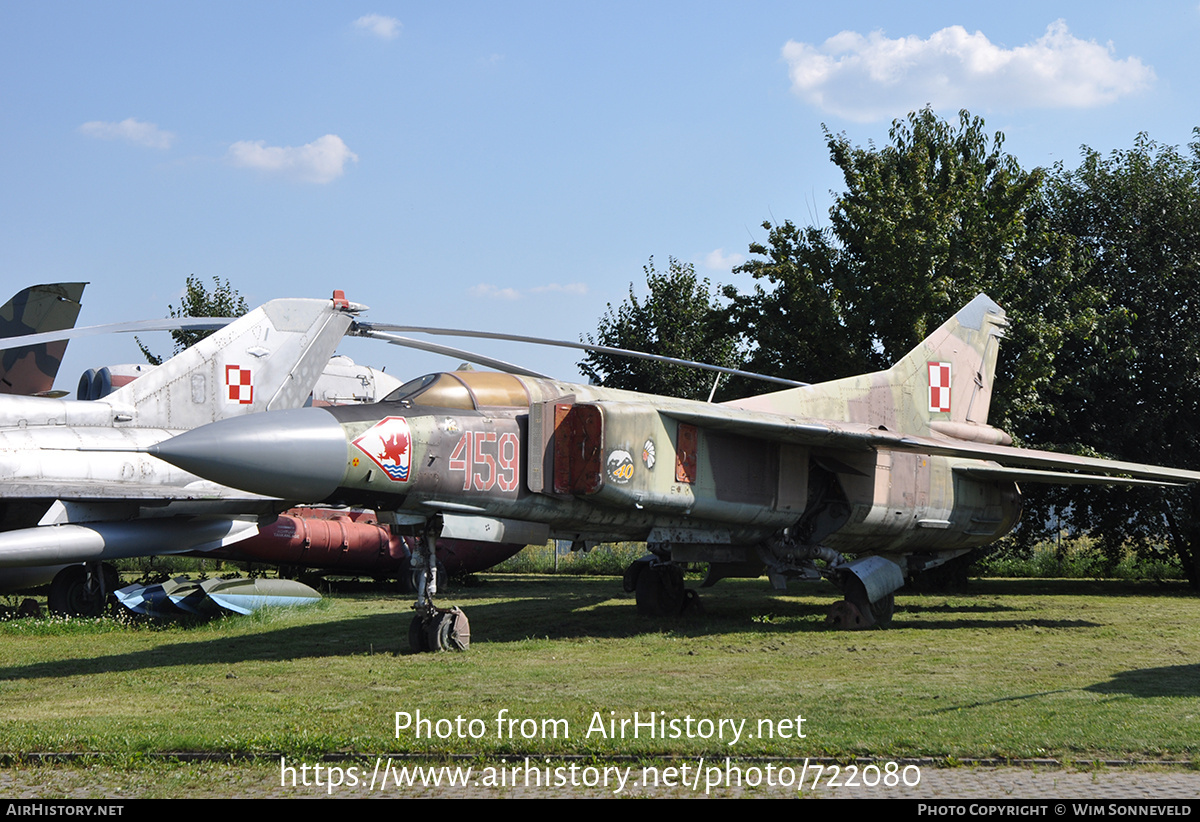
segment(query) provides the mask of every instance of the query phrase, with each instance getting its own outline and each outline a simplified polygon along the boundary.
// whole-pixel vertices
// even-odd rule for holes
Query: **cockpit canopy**
[[[478,410],[483,407],[528,407],[531,398],[526,387],[517,377],[505,373],[461,371],[429,374],[407,382],[389,394],[383,401],[443,408],[458,408],[468,410]]]

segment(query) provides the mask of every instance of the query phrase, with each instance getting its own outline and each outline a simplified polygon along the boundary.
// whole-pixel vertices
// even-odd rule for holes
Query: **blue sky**
[[[341,287],[377,321],[486,329],[575,339],[594,329],[608,302],[620,303],[652,254],[662,267],[674,255],[717,283],[740,282],[731,272],[766,219],[823,222],[841,181],[828,159],[821,124],[859,144],[885,142],[890,121],[929,101],[948,120],[964,107],[1007,136],[1005,146],[1024,166],[1076,163],[1084,143],[1102,151],[1130,147],[1139,130],[1166,144],[1186,145],[1200,121],[1196,85],[1200,3],[1029,3],[605,3],[80,3],[0,3],[0,252],[4,296],[34,282],[89,280],[80,325],[163,316],[189,276],[228,278],[253,304],[283,296],[323,297]],[[403,377],[454,366],[455,361],[355,340],[342,351]],[[71,345],[58,386],[72,388],[84,368],[139,359],[131,338]],[[577,357],[563,350],[492,346],[487,352],[573,380]]]

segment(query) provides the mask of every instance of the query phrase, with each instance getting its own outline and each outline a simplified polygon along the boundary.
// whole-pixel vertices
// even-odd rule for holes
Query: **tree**
[[[249,308],[244,298],[232,287],[227,279],[222,283],[217,277],[213,277],[214,289],[210,294],[198,276],[190,275],[186,278],[185,292],[178,307],[168,305],[171,318],[200,317],[238,317],[248,312]],[[211,330],[181,330],[170,331],[175,344],[172,356],[179,353],[213,333]],[[138,347],[149,363],[159,366],[165,359],[154,354],[135,336]]]
[[[1115,458],[1190,467],[1200,465],[1200,234],[1200,132],[1198,128],[1188,154],[1156,143],[1143,133],[1132,148],[1105,156],[1085,147],[1080,168],[1068,172],[1059,165],[1049,179],[1046,202],[1054,228],[1071,236],[1085,253],[1078,260],[1089,287],[1102,293],[1093,335],[1069,338],[1059,355],[1059,374],[1047,389],[1046,412],[1032,420],[1031,432],[1044,442],[1084,442]],[[1193,588],[1200,589],[1200,488],[1176,492],[1091,489],[1074,489],[1057,494],[1052,502],[1072,508],[1076,521],[1084,523],[1114,553],[1132,542],[1147,550],[1165,533]]]
[[[764,224],[769,240],[749,247],[757,257],[734,270],[756,280],[748,294],[727,286],[730,323],[753,348],[747,368],[812,383],[888,367],[976,294],[984,291],[1006,307],[1011,324],[1001,361],[1001,375],[993,407],[994,423],[1019,427],[1019,420],[1039,410],[1039,389],[1053,377],[1053,356],[1064,334],[1086,332],[1096,296],[1085,289],[1070,289],[1074,275],[1070,242],[1050,230],[1041,201],[1043,170],[1023,171],[1015,159],[1002,151],[1003,135],[986,136],[983,120],[962,110],[956,129],[926,108],[892,124],[887,147],[854,147],[845,135],[825,134],[831,158],[843,174],[847,190],[837,196],[827,228]]]
[[[631,282],[627,300],[615,309],[610,302],[599,322],[596,336],[586,335],[588,344],[622,348],[727,367],[737,367],[738,349],[735,337],[723,327],[724,316],[710,289],[709,281],[697,279],[693,264],[683,264],[671,256],[666,273],[657,272],[652,256],[644,269],[649,295],[645,300],[638,300]],[[578,366],[588,378],[605,386],[703,400],[708,398],[715,378],[712,372],[599,352],[589,352]]]

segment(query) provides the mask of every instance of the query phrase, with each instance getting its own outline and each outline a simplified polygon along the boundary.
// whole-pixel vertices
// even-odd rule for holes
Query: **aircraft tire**
[[[58,572],[52,581],[48,597],[48,608],[52,614],[64,616],[96,617],[102,614],[105,599],[89,591],[87,586],[88,574],[86,565],[72,565]],[[104,565],[105,583],[115,576],[115,571],[110,572],[111,566]]]
[[[623,588],[626,593],[635,593],[637,589],[637,581],[641,574],[655,559],[652,555],[647,555],[631,562],[625,571],[623,577]]]
[[[871,613],[875,621],[875,627],[882,629],[887,628],[891,626],[894,614],[895,602],[895,598],[894,593],[888,595],[877,601],[870,604]]]
[[[636,586],[636,601],[638,612],[645,616],[659,617],[680,615],[686,602],[686,590],[684,586],[682,570],[677,565],[664,563],[645,567],[637,577]]]
[[[843,599],[831,604],[824,622],[824,627],[835,630],[862,630],[870,626],[857,605],[849,599]]]
[[[409,624],[408,635],[410,648],[413,653],[421,653],[429,651],[428,635],[424,624],[422,620],[419,616],[414,616]]]
[[[443,613],[435,620],[436,628],[436,649],[446,651],[464,651],[469,648],[470,640],[469,622],[464,612],[456,607]]]

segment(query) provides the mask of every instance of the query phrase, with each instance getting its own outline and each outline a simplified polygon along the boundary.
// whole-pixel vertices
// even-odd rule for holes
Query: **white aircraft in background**
[[[52,610],[67,613],[98,613],[117,575],[104,561],[124,557],[188,552],[226,546],[258,533],[257,516],[278,511],[277,501],[208,482],[137,451],[201,424],[264,410],[299,408],[305,404],[356,314],[363,309],[335,291],[333,300],[282,299],[264,304],[137,379],[96,400],[84,401],[18,396],[0,397],[0,590],[15,590],[52,579],[49,599]],[[40,342],[39,336],[17,338],[23,346]]]

